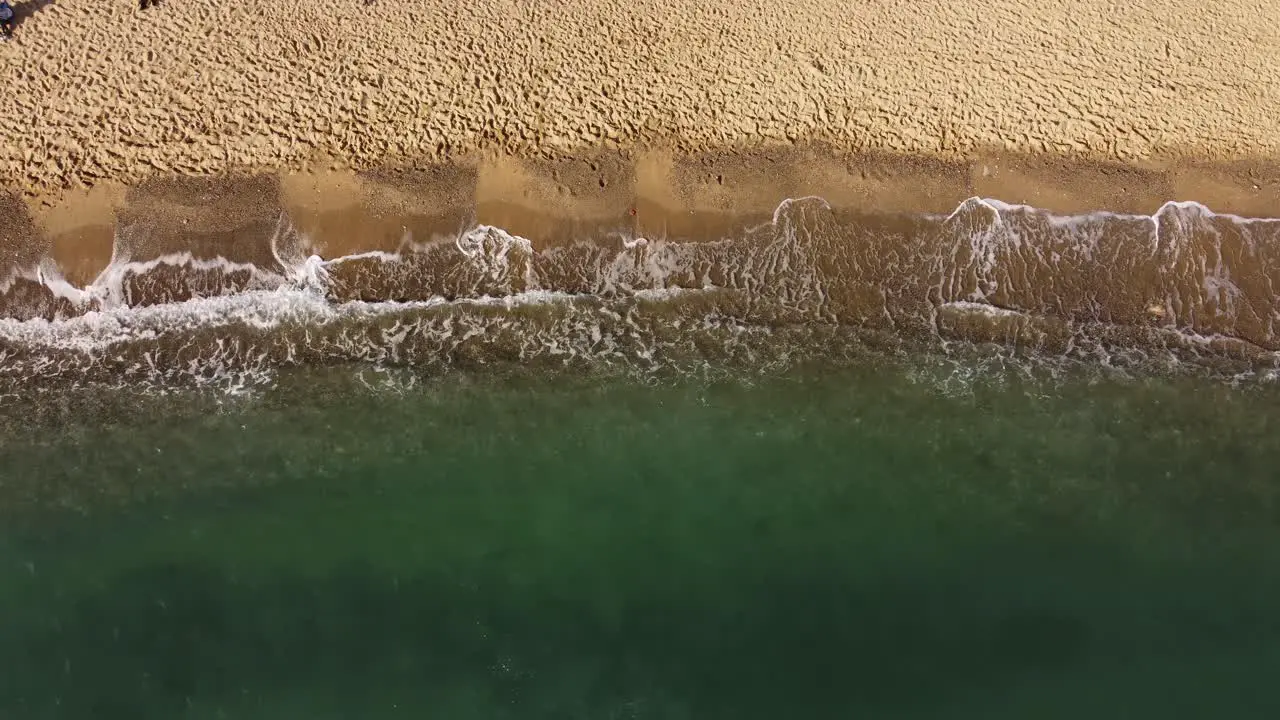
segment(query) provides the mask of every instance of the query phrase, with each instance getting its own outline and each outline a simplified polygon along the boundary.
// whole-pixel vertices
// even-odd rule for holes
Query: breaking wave
[[[406,239],[400,249],[321,258],[281,211],[239,230],[234,242],[186,246],[143,221],[118,225],[110,264],[83,288],[67,281],[47,252],[27,253],[0,275],[0,394],[68,383],[168,387],[215,385],[235,390],[270,382],[281,368],[352,363],[428,370],[511,362],[563,366],[600,364],[644,372],[695,368],[776,366],[849,352],[851,348],[905,349],[1085,363],[1114,368],[1186,369],[1268,377],[1280,367],[1277,286],[1280,282],[1280,221],[1218,214],[1195,202],[1169,202],[1151,217],[1108,213],[1068,216],[972,197],[946,216],[834,212],[822,198],[785,199],[767,221],[734,237],[656,239],[620,235],[544,249],[496,227],[477,225],[450,238]]]

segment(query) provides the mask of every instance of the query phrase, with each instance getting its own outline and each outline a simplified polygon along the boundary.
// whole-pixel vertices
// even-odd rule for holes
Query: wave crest
[[[493,226],[475,226],[450,239],[404,243],[396,253],[377,251],[324,259],[311,253],[285,214],[258,225],[258,234],[223,248],[177,251],[149,236],[145,222],[119,228],[111,263],[83,289],[68,283],[48,256],[9,271],[0,281],[0,381],[12,386],[37,381],[202,381],[232,373],[263,373],[291,365],[350,362],[431,367],[504,361],[607,362],[642,368],[713,362],[764,363],[820,354],[841,343],[908,345],[950,352],[960,345],[1101,364],[1182,363],[1237,372],[1274,370],[1280,363],[1276,295],[1280,274],[1280,221],[1216,214],[1198,203],[1168,203],[1152,216],[1101,213],[1068,217],[989,199],[969,198],[948,215],[880,215],[837,212],[821,197],[780,202],[771,220],[732,238],[690,240],[614,237],[537,250],[530,241]]]

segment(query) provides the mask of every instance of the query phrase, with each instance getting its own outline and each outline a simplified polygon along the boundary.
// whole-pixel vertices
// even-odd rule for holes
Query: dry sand
[[[368,8],[359,0],[168,0],[158,9],[139,11],[136,0],[20,0],[17,39],[0,46],[7,77],[0,110],[5,125],[0,174],[6,187],[34,192],[113,179],[130,183],[157,172],[200,174],[251,168],[307,169],[320,160],[362,169],[492,151],[519,157],[570,155],[599,146],[657,145],[690,151],[821,139],[839,151],[877,151],[955,159],[1001,151],[1129,162],[1191,158],[1209,161],[1280,158],[1280,4],[1255,0],[1115,2],[1111,0],[938,0],[843,2],[825,0],[380,0]]]

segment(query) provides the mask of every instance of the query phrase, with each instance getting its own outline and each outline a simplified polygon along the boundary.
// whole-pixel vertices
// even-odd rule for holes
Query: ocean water
[[[948,216],[841,217],[818,199],[800,199],[742,237],[656,240],[623,236],[547,250],[490,226],[385,252],[325,259],[312,253],[282,214],[221,248],[175,252],[141,226],[121,225],[111,266],[89,287],[73,287],[39,251],[10,270],[0,307],[0,718],[877,718],[1280,717],[1280,659],[1280,401],[1273,330],[1280,222],[1219,216],[1193,204],[1170,204],[1151,218],[1099,214],[1072,218],[975,199]]]
[[[0,712],[12,718],[252,718],[1153,717],[1276,717],[1280,666],[1280,517],[1275,392],[1202,381],[999,378],[941,392],[942,368],[871,360],[856,367],[803,367],[770,379],[638,383],[626,376],[452,375],[391,391],[338,375],[304,371],[264,396],[220,412],[170,408],[166,416],[76,417],[4,444],[6,522],[0,545]]]

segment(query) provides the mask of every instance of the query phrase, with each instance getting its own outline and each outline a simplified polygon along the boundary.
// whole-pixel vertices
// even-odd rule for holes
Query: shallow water
[[[26,392],[34,384],[119,384],[155,386],[266,386],[280,369],[358,362],[401,367],[474,367],[490,362],[628,366],[640,372],[675,371],[728,362],[750,366],[845,354],[850,347],[990,354],[1165,373],[1189,371],[1231,378],[1271,378],[1279,369],[1280,220],[1219,215],[1196,203],[1168,203],[1152,217],[1103,213],[1063,217],[1036,209],[972,197],[948,215],[836,213],[820,197],[784,200],[770,219],[730,237],[641,239],[620,230],[536,250],[529,240],[490,226],[465,228],[453,237],[415,237],[407,230],[398,248],[322,258],[270,199],[247,217],[225,219],[193,198],[163,212],[185,212],[210,226],[182,225],[176,217],[124,217],[116,227],[112,260],[92,283],[77,288],[36,240],[10,251],[0,273],[0,396]]]
[[[1275,717],[1280,707],[1271,684],[1280,671],[1280,488],[1276,390],[1193,378],[1119,379],[1085,370],[1044,378],[992,371],[955,385],[957,367],[920,360],[868,359],[852,365],[804,366],[747,380],[490,370],[418,378],[331,368],[290,371],[267,393],[239,399],[75,397],[76,412],[47,412],[24,426],[11,422],[0,459],[7,471],[0,559],[0,715],[17,718],[680,717]]]

